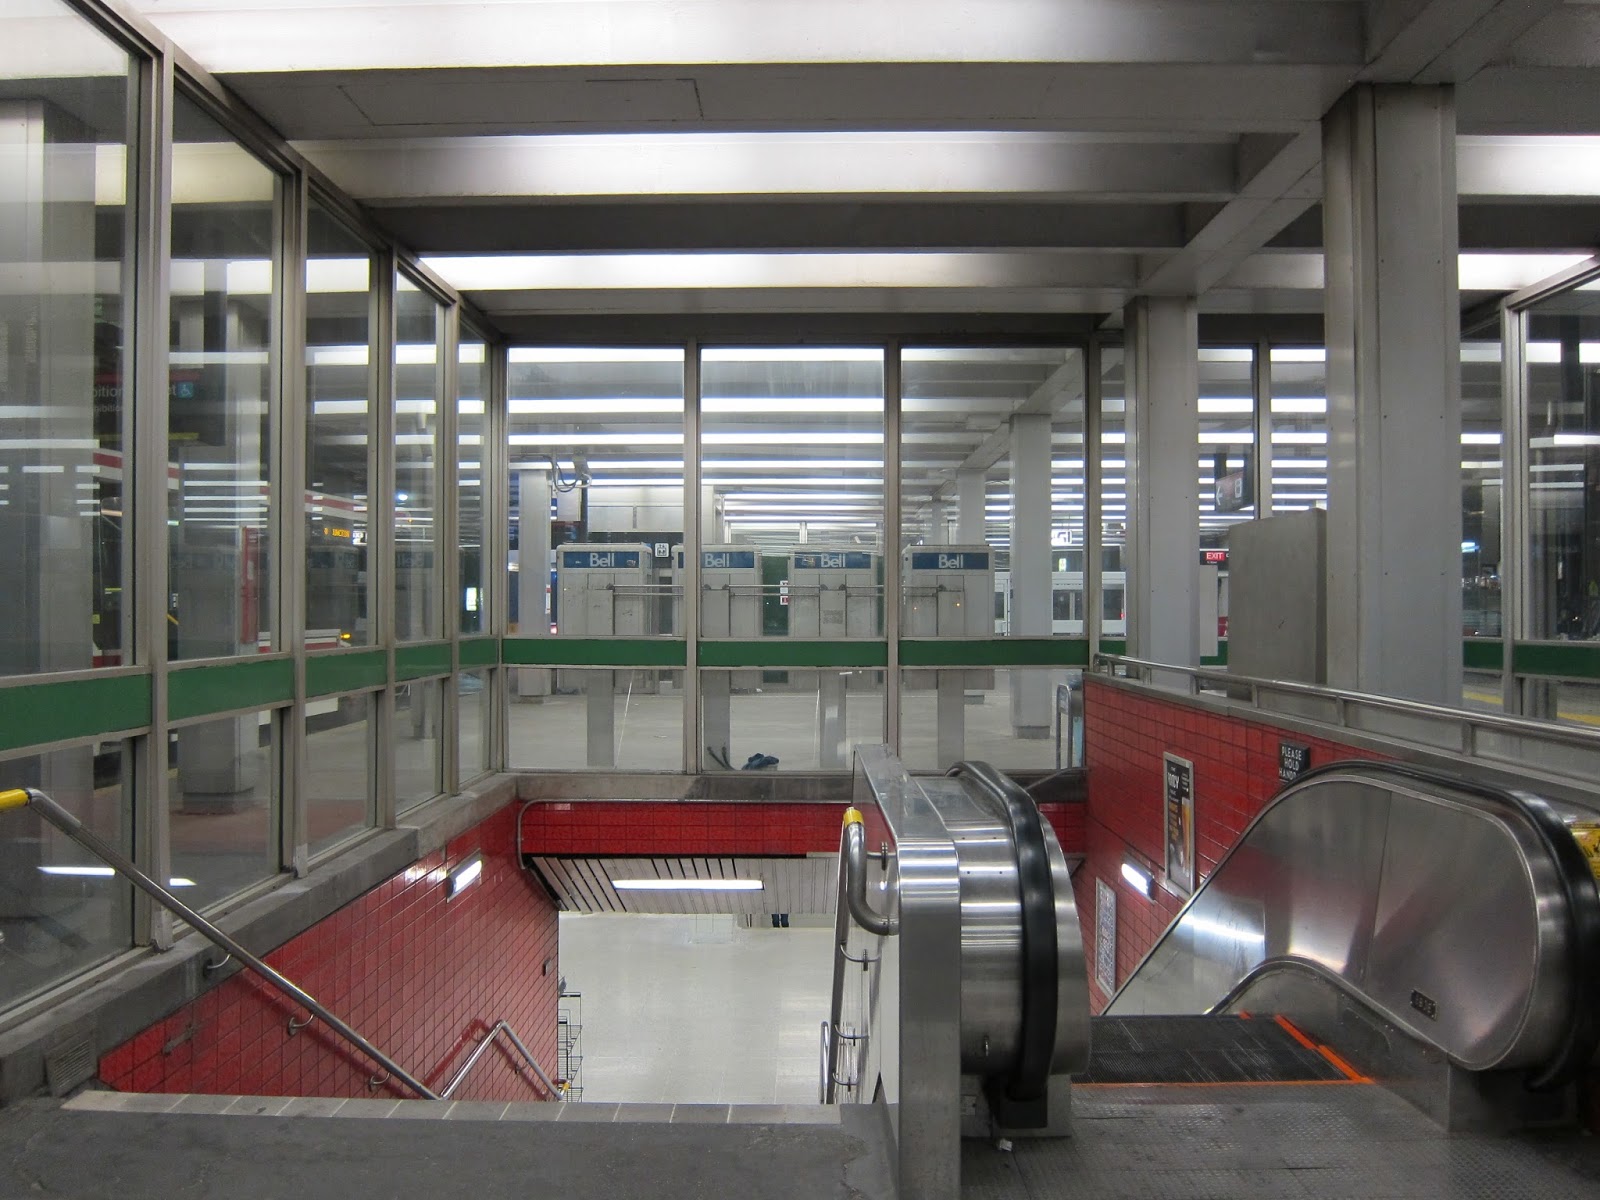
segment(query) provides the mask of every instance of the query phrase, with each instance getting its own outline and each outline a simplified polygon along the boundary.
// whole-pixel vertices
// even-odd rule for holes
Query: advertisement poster
[[[1192,762],[1169,753],[1164,755],[1165,831],[1165,865],[1167,880],[1171,887],[1185,895],[1193,894],[1195,881],[1194,774]]]
[[[1108,998],[1116,991],[1116,897],[1114,889],[1102,879],[1096,879],[1095,932],[1095,981]]]

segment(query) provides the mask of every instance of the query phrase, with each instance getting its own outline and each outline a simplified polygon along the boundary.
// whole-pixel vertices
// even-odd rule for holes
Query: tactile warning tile
[[[1103,1088],[1090,1085],[1074,1087],[1072,1137],[1015,1141],[1009,1153],[980,1140],[963,1143],[963,1200],[1020,1200],[1024,1198],[1082,1196],[1106,1200],[1559,1200],[1593,1200],[1600,1195],[1600,1140],[1576,1134],[1503,1137],[1444,1133],[1425,1116],[1381,1087],[1286,1084],[1280,1086]]]
[[[1089,1069],[1075,1080],[1092,1083],[1214,1083],[1328,1081],[1347,1078],[1325,1056],[1297,1040],[1274,1019],[1225,1016],[1172,1016],[1164,1017],[1094,1018],[1091,1023],[1091,1049]]]

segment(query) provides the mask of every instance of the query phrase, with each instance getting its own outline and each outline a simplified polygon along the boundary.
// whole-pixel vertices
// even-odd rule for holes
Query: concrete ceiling
[[[1557,0],[877,0],[573,0],[488,4],[338,0],[311,5],[234,0],[138,0],[136,6],[301,148],[308,157],[519,341],[612,326],[642,337],[695,322],[879,313],[942,330],[975,313],[991,328],[1092,328],[1139,294],[1199,294],[1207,313],[1320,313],[1320,117],[1356,81],[1457,84],[1463,251],[1590,253],[1600,238],[1600,4]],[[1549,261],[1529,259],[1462,277],[1466,303]]]

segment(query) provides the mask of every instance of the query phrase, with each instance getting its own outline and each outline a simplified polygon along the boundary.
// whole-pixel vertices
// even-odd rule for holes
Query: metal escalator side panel
[[[1073,1074],[1088,1068],[1090,1054],[1090,1022],[1088,976],[1089,970],[1069,867],[1053,828],[1046,821],[1044,831],[1049,854],[1054,891],[1057,941],[1056,1038],[1050,1069],[1051,1074]]]
[[[1227,1005],[1243,981],[1288,964],[1316,974],[1469,1070],[1538,1066],[1554,1055],[1573,1022],[1571,966],[1573,949],[1564,876],[1525,804],[1509,794],[1403,768],[1351,767],[1322,769],[1286,791],[1252,824],[1106,1008],[1113,1015],[1205,1012]]]

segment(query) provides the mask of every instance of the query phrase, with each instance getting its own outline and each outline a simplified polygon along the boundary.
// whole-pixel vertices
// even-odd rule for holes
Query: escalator
[[[1570,826],[1594,814],[1529,795],[1406,766],[1350,763],[1310,771],[1277,796],[1207,879],[1098,1017],[1089,1017],[1082,933],[1060,850],[1018,786],[981,764],[961,764],[945,778],[912,778],[883,750],[858,761],[855,828],[845,828],[833,1013],[823,1027],[824,1100],[876,1105],[900,1154],[900,1196],[925,1200],[959,1195],[962,1170],[989,1169],[979,1142],[949,1157],[956,1134],[1010,1148],[1029,1144],[1030,1162],[1075,1155],[1079,1171],[1099,1162],[1085,1141],[1141,1115],[1141,1106],[1228,1103],[1207,1119],[1244,1123],[1229,1143],[1244,1146],[1258,1133],[1250,1116],[1298,1105],[1324,1123],[1402,1128],[1397,1095],[1443,1130],[1511,1129],[1542,1121],[1573,1122],[1578,1083],[1595,1063],[1600,1011],[1600,895]],[[1600,1183],[1600,1158],[1585,1177]],[[1053,937],[1039,922],[1055,913]]]

